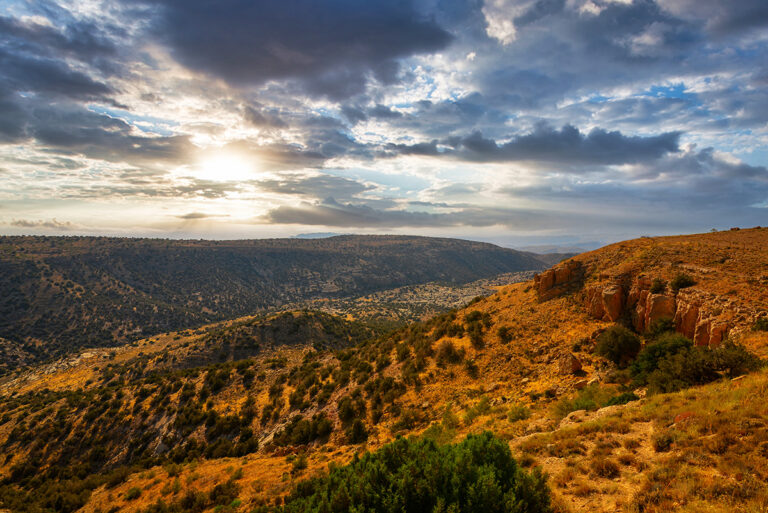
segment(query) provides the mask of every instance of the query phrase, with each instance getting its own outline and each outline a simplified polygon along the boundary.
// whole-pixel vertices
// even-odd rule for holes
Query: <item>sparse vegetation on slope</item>
[[[162,332],[183,329],[276,308],[285,304],[320,298],[348,298],[402,286],[439,281],[457,285],[510,272],[544,268],[544,264],[533,255],[482,243],[447,239],[395,236],[343,236],[316,240],[280,239],[243,241],[185,241],[91,237],[26,237],[0,237],[0,336],[9,339],[21,349],[19,363],[32,363],[80,348],[115,345]],[[17,360],[0,361],[0,372],[17,364]]]
[[[181,498],[201,511],[282,507],[298,483],[309,477],[326,478],[330,465],[347,465],[362,450],[374,451],[401,436],[419,435],[441,446],[487,430],[509,443],[522,468],[540,467],[552,477],[552,504],[557,511],[737,511],[743,505],[760,512],[765,488],[745,478],[747,471],[762,480],[768,456],[762,453],[766,375],[753,355],[766,356],[768,333],[755,327],[765,316],[768,295],[763,286],[764,255],[768,255],[768,230],[629,241],[575,258],[535,281],[501,287],[494,296],[347,348],[277,345],[244,360],[212,364],[209,360],[194,369],[183,356],[205,345],[206,336],[219,333],[210,347],[217,347],[228,337],[247,343],[258,332],[232,322],[210,330],[163,335],[114,352],[112,360],[105,351],[53,370],[44,367],[11,381],[0,381],[0,443],[24,421],[15,434],[29,437],[0,448],[0,459],[12,454],[3,470],[5,502],[54,511],[34,497],[56,497],[60,491],[83,493],[84,513],[103,513],[114,506],[130,510],[181,507]],[[69,452],[69,461],[39,441],[38,434],[70,429],[88,442]],[[654,276],[668,283],[683,269],[697,282],[675,293],[669,287],[650,292]],[[601,340],[619,340],[619,331],[634,342],[603,357],[595,351]],[[729,427],[715,421],[722,412],[734,427],[724,439],[711,443],[712,453],[693,451],[697,442],[709,451],[710,437]],[[96,440],[106,448],[97,467],[80,458]],[[10,476],[8,470],[42,457],[42,472]],[[141,451],[128,452],[116,439],[112,419],[120,419],[122,440],[145,444]],[[217,485],[237,484],[225,504],[210,497]],[[69,393],[90,394],[82,400],[87,407],[68,407],[57,417]],[[727,268],[702,262],[728,247]],[[754,443],[731,452],[727,443],[732,435]],[[654,384],[661,372],[678,393]],[[694,341],[685,332],[691,327],[708,332]],[[699,479],[704,485],[699,495],[684,484]],[[60,472],[52,475],[44,462],[56,461]],[[126,496],[135,486],[142,494],[129,501]],[[679,480],[664,489],[665,474]],[[736,488],[744,482],[750,491],[745,495]],[[176,464],[173,477],[163,469]]]

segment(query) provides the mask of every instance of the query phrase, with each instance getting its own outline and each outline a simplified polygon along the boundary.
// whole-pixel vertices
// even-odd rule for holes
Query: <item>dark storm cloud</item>
[[[40,143],[91,158],[115,162],[131,162],[135,163],[161,161],[179,163],[195,149],[187,136],[150,137],[134,134],[130,125],[123,120],[81,109],[68,110],[52,108],[48,109],[37,109],[32,113],[27,131],[33,135]]]
[[[467,137],[446,140],[445,144],[454,147],[441,152],[436,141],[411,145],[390,145],[389,149],[406,154],[431,155],[444,155],[475,162],[529,161],[563,163],[578,165],[592,164],[601,165],[612,165],[653,161],[668,153],[679,152],[679,133],[671,132],[656,136],[645,137],[637,136],[626,136],[617,131],[608,131],[596,128],[584,135],[577,128],[567,125],[558,130],[542,125],[530,134],[514,137],[511,141],[500,144],[491,139],[484,138],[481,133],[476,132]]]
[[[84,73],[72,69],[58,60],[49,58],[41,58],[15,54],[0,47],[0,83],[4,87],[20,93],[30,92],[46,94],[84,100],[104,98],[111,92],[110,88],[104,84],[97,81]]]
[[[50,26],[21,21],[10,17],[0,16],[0,85],[4,88],[21,93],[34,93],[81,100],[103,99],[108,102],[112,89],[88,73],[89,66],[109,68],[109,63],[116,51],[113,43],[100,28],[86,22],[64,23],[60,30]],[[72,62],[78,62],[80,70],[72,67]]]
[[[261,128],[282,128],[287,127],[287,123],[276,113],[268,111],[260,106],[246,106],[243,110],[244,118],[253,126]]]
[[[98,26],[90,22],[81,22],[71,21],[63,24],[61,30],[49,25],[26,23],[16,19],[0,15],[0,43],[4,46],[12,45],[16,51],[49,57],[60,57],[64,55],[86,62],[98,62],[104,58],[110,57],[116,54],[116,46],[110,37]],[[120,29],[116,27],[109,27],[110,31],[120,33]]]
[[[518,209],[485,209],[468,206],[456,206],[452,212],[438,213],[400,209],[379,209],[367,205],[338,202],[333,197],[317,202],[303,202],[296,206],[282,206],[272,210],[258,221],[279,224],[298,224],[320,226],[374,228],[405,227],[447,227],[460,226],[483,227],[502,225],[508,227],[530,227],[542,228],[560,226],[566,216],[553,212]],[[420,201],[420,206],[434,206]]]
[[[360,92],[369,74],[384,84],[393,82],[397,71],[396,59],[443,48],[451,41],[451,36],[431,19],[419,12],[412,1],[375,0],[363,2],[356,0],[335,0],[320,2],[312,0],[290,0],[279,2],[253,2],[249,0],[226,0],[215,2],[204,0],[138,0],[134,3],[149,4],[160,12],[155,25],[155,34],[170,45],[176,57],[188,67],[215,75],[235,84],[259,84],[271,80],[300,79],[311,92],[339,97]]]
[[[672,12],[683,17],[704,21],[708,29],[716,35],[744,34],[748,31],[768,24],[768,4],[763,0],[741,0],[733,2],[727,2],[720,0],[661,0],[661,5]]]

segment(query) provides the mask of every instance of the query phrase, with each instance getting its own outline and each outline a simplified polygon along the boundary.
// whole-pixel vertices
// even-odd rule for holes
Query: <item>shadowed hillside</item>
[[[505,273],[540,269],[546,266],[533,255],[486,244],[459,240],[393,236],[342,236],[311,240],[283,239],[235,241],[187,241],[77,237],[1,237],[0,247],[0,337],[18,344],[5,364],[9,367],[67,353],[72,348],[113,345],[161,332],[186,328],[272,309],[284,304],[323,298],[345,298],[408,285],[435,282],[457,285]]]

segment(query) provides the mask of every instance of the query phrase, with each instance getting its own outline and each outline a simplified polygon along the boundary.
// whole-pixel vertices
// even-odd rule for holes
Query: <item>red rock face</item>
[[[645,327],[646,329],[652,325],[655,321],[666,318],[673,319],[675,315],[675,299],[663,294],[650,294],[647,299],[645,308],[646,312]]]
[[[620,318],[624,307],[624,295],[622,287],[618,285],[610,285],[602,290],[602,304],[604,312],[603,320],[614,322]]]
[[[696,326],[693,340],[695,346],[705,346],[709,345],[709,327],[710,323],[709,319],[705,319],[699,321]]]
[[[677,308],[674,319],[676,330],[688,338],[693,339],[695,335],[699,314],[699,308],[697,304],[691,303],[678,299]]]
[[[722,341],[726,338],[729,330],[728,324],[724,322],[713,322],[710,327],[709,342],[709,347],[714,347],[719,346]]]
[[[539,299],[544,300],[551,299],[571,290],[579,283],[583,275],[580,263],[575,261],[568,261],[555,268],[542,272],[534,277],[534,284],[536,288]]]
[[[693,340],[697,346],[716,346],[726,339],[732,326],[729,322],[712,316],[705,310],[705,298],[698,292],[690,288],[675,295],[667,294],[650,294],[652,279],[646,276],[638,276],[633,281],[628,291],[619,283],[622,279],[613,278],[615,283],[593,285],[583,288],[581,299],[585,309],[593,318],[608,322],[617,322],[628,309],[636,332],[644,332],[655,322],[661,319],[673,320],[676,331]],[[582,271],[577,262],[567,262],[564,266],[549,270],[536,277],[535,283],[541,300],[552,298],[572,289],[582,277]],[[605,279],[612,279],[608,276],[601,276]]]

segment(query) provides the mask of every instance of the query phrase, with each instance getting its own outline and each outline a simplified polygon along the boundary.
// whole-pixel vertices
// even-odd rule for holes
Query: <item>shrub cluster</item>
[[[399,439],[373,453],[368,453],[344,467],[332,467],[328,476],[300,482],[279,510],[286,513],[329,511],[372,511],[384,513],[420,513],[424,512],[543,513],[551,512],[550,493],[543,476],[536,470],[530,473],[520,468],[512,457],[507,444],[487,432],[480,435],[470,435],[460,444],[439,446],[430,440]]]

